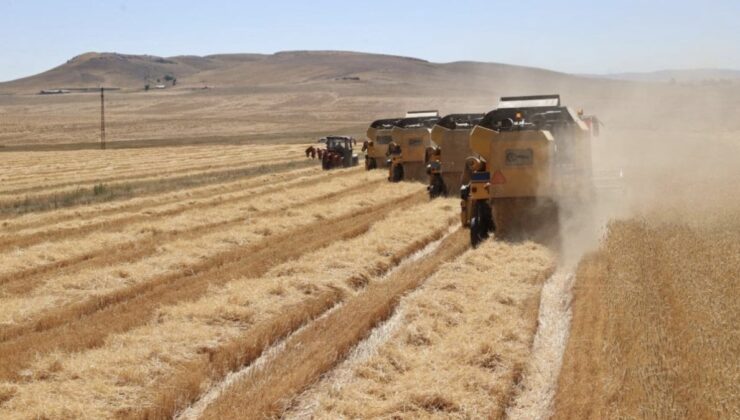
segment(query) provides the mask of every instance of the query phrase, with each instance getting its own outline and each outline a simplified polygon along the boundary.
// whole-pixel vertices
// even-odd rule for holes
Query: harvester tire
[[[447,193],[444,182],[443,183],[442,177],[438,174],[433,175],[432,180],[428,188],[429,195],[430,199],[433,199],[443,195],[447,196]]]
[[[365,162],[365,166],[366,170],[372,170],[377,168],[377,164],[375,159],[373,158],[367,158],[366,156]]]
[[[484,201],[478,201],[472,205],[474,205],[473,216],[470,223],[470,233],[471,245],[476,248],[480,243],[488,238],[491,231],[495,230],[495,226],[493,220],[490,206]]]
[[[393,168],[392,173],[391,182],[399,182],[403,180],[404,176],[404,170],[402,165],[395,165]]]

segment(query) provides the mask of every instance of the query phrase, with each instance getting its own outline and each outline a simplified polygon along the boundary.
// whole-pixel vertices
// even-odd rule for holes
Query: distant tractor
[[[318,141],[327,145],[324,150],[319,149],[318,154],[322,162],[322,169],[327,170],[337,168],[345,168],[359,165],[359,159],[357,154],[353,152],[353,147],[356,142],[354,138],[346,136],[329,136]]]
[[[469,136],[474,126],[482,120],[485,114],[450,114],[438,121],[431,131],[431,140],[436,145],[429,150],[427,169],[429,180],[428,190],[430,198],[452,194],[459,194],[467,158],[473,154],[469,144]]]
[[[374,121],[367,130],[367,140],[363,143],[362,151],[365,152],[365,167],[368,170],[387,167],[386,159],[388,146],[392,142],[391,132],[395,124],[399,119],[394,117],[393,119],[383,119]]]
[[[431,139],[431,128],[440,120],[438,111],[412,111],[407,113],[405,118],[396,121],[395,125],[391,131],[392,142],[389,144],[387,153],[388,157],[387,162],[389,166],[389,182],[399,182],[403,180],[414,180],[426,182],[426,167],[430,154],[430,150],[434,145]]]
[[[474,154],[468,162],[472,170],[470,182],[461,189],[463,223],[470,226],[471,243],[475,246],[494,232],[499,237],[527,236],[556,240],[559,229],[559,205],[566,200],[577,200],[591,194],[591,127],[577,112],[560,105],[560,95],[505,97],[500,100],[498,108],[490,112],[475,126],[470,135],[470,147]]]

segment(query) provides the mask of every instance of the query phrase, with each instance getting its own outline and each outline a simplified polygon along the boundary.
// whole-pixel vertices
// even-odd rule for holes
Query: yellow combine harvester
[[[591,194],[591,120],[560,104],[559,94],[546,96],[508,97],[501,98],[498,108],[488,113],[470,133],[470,147],[476,156],[470,157],[468,163],[473,170],[470,183],[461,189],[463,224],[470,227],[471,243],[475,246],[493,231],[499,237],[522,235],[554,239],[559,231],[558,217],[559,205],[566,200],[576,200]]]
[[[426,166],[430,148],[434,146],[431,139],[431,128],[440,120],[438,111],[412,111],[407,113],[405,118],[397,120],[391,132],[392,142],[388,147],[389,182],[396,182],[408,180],[426,181]]]
[[[457,194],[462,184],[462,176],[465,169],[466,160],[472,153],[469,144],[469,136],[474,126],[483,118],[485,114],[450,114],[441,119],[431,130],[431,140],[436,146],[431,149],[426,171],[429,176],[429,182],[428,191],[431,199],[442,195]]]
[[[391,132],[399,118],[383,119],[374,121],[369,127],[366,134],[368,139],[363,145],[362,151],[366,152],[365,157],[365,166],[366,170],[370,170],[387,166],[387,157],[388,145],[392,142]]]

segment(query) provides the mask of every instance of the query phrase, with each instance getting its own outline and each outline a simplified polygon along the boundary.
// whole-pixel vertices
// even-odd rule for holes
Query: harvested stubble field
[[[422,183],[387,184],[385,171],[366,172],[359,168],[322,172],[315,161],[306,162],[302,146],[225,145],[55,152],[8,152],[4,154],[0,250],[0,418],[185,418],[242,417],[245,409],[256,417],[282,414],[296,397],[337,365],[400,307],[403,314],[417,310],[418,344],[388,337],[388,346],[428,347],[430,362],[449,356],[445,350],[458,336],[480,326],[493,326],[489,334],[457,352],[462,364],[445,366],[449,375],[462,366],[491,377],[480,382],[483,391],[449,403],[461,413],[501,412],[510,397],[534,332],[539,290],[552,265],[552,255],[532,244],[513,245],[495,244],[469,252],[466,233],[458,228],[456,199],[428,201]],[[446,409],[432,401],[418,404],[419,398],[456,398],[436,395],[424,397],[409,393],[417,411],[401,410],[409,415]],[[467,300],[495,299],[498,303],[480,313],[472,312]],[[494,275],[498,277],[482,295],[476,294],[476,277]],[[489,404],[467,407],[467,403],[491,391],[499,396]],[[71,192],[87,198],[59,205],[59,198]],[[440,294],[450,296],[429,310],[422,309]],[[127,192],[99,198],[98,190],[123,191]],[[456,290],[446,286],[457,275],[462,276]],[[455,312],[436,320],[443,307]],[[501,265],[486,266],[486,262],[502,258]],[[414,289],[413,299],[398,300]],[[494,357],[496,366],[482,359]]]

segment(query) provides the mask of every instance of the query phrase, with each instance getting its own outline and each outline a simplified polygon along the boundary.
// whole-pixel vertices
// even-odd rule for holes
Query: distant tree
[[[150,89],[150,85],[148,84],[147,83],[144,87],[145,91],[148,91]]]
[[[172,85],[175,86],[177,82],[177,80],[178,79],[174,78],[172,80]]]
[[[167,74],[169,75],[165,75],[164,78],[165,81],[171,81],[175,79],[174,76]]]
[[[158,82],[156,83],[161,83],[161,79],[158,78],[156,81]]]

